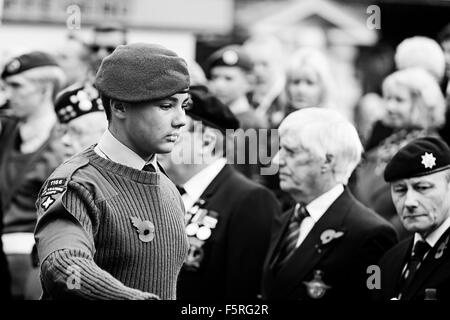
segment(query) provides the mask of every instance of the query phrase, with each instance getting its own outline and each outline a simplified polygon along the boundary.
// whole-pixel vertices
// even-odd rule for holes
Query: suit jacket
[[[177,291],[178,299],[187,300],[213,300],[217,301],[227,299],[255,299],[260,290],[260,282],[263,262],[270,242],[271,227],[273,218],[280,215],[278,202],[269,190],[249,180],[230,166],[226,165],[206,189],[201,197],[205,202],[204,209],[216,211],[219,215],[216,228],[212,230],[212,236],[203,244],[204,256],[198,270],[192,271],[183,268],[180,274]]]
[[[262,287],[263,291],[263,298],[275,300],[307,300],[312,299],[307,286],[314,278],[315,271],[321,271],[322,275],[320,279],[324,284],[330,287],[321,298],[326,300],[341,299],[370,299],[370,293],[366,283],[368,278],[367,267],[376,264],[384,253],[398,241],[394,230],[387,222],[354,198],[346,187],[344,192],[340,195],[319,220],[298,248],[294,252],[290,259],[277,270],[275,267],[280,244],[288,224],[293,208],[285,213],[279,226],[274,229],[274,236],[265,262]],[[323,244],[321,238],[331,230],[345,233],[341,236]]]
[[[440,238],[433,248],[431,248],[415,275],[411,284],[406,290],[401,300],[424,300],[425,294],[425,288],[436,289],[436,295],[438,300],[449,300],[450,298],[450,236],[450,227]],[[398,295],[398,287],[404,267],[411,254],[414,239],[411,237],[402,241],[387,252],[381,259],[379,264],[381,272],[381,289],[375,293],[375,300],[389,300]]]

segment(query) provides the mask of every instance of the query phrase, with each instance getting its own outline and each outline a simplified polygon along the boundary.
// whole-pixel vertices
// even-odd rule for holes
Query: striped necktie
[[[431,246],[425,241],[419,239],[414,246],[412,255],[411,255],[404,273],[403,272],[399,288],[399,292],[402,296],[412,282],[414,278],[415,274],[419,268],[423,260],[426,253],[430,250]]]
[[[303,219],[309,216],[307,209],[305,204],[298,204],[292,215],[290,219],[289,224],[282,242],[282,244],[280,247],[280,251],[277,264],[279,268],[280,267],[287,262],[292,255],[296,248],[300,233],[300,227]]]

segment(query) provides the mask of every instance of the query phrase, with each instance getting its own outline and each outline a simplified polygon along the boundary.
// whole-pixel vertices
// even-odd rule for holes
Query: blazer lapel
[[[233,174],[233,170],[229,165],[225,165],[224,167],[212,181],[204,191],[200,197],[202,199],[206,201],[206,203],[209,198],[215,194],[217,189],[221,186],[230,175]]]
[[[418,269],[416,274],[411,284],[407,290],[403,298],[406,300],[410,300],[417,294],[419,290],[424,289],[423,286],[424,282],[432,275],[434,270],[440,266],[440,265],[448,260],[450,253],[449,254],[450,240],[450,227],[440,238],[434,247],[430,251],[423,262],[421,267]]]
[[[320,238],[322,234],[325,230],[343,231],[345,236],[345,229],[343,226],[343,220],[351,206],[352,202],[351,196],[345,188],[343,193],[330,207],[314,226],[299,248],[297,248],[292,257],[282,266],[277,275],[276,285],[286,292],[291,292],[305,281],[306,275],[313,270],[318,263],[327,253],[340,239],[331,240],[328,244],[322,245]]]
[[[279,250],[278,250],[281,244],[281,241],[283,237],[287,227],[289,223],[290,218],[293,213],[295,206],[294,207],[285,212],[285,213],[282,218],[281,227],[277,232],[275,239],[268,251],[268,258],[267,262],[271,273],[272,272],[274,271],[275,262],[277,261]]]

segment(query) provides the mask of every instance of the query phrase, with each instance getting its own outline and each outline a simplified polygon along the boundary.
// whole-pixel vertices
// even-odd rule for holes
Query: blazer
[[[371,295],[366,283],[370,275],[367,270],[368,266],[376,264],[382,255],[398,241],[395,231],[387,222],[354,198],[346,187],[343,192],[316,223],[310,232],[288,261],[277,270],[276,265],[280,244],[288,224],[293,209],[283,214],[280,224],[274,228],[274,235],[265,261],[262,286],[262,295],[263,299],[282,300],[298,300],[323,299],[328,300],[369,299]],[[325,289],[320,292],[313,289],[318,280]],[[328,241],[327,236],[331,234],[343,234]],[[321,275],[316,279],[317,274]]]
[[[205,201],[203,209],[216,211],[219,215],[216,228],[212,230],[211,237],[204,242],[203,249],[204,254],[199,268],[193,271],[183,268],[180,273],[177,291],[179,300],[208,300],[219,301],[229,299],[237,300],[255,299],[260,291],[260,285],[263,261],[269,247],[272,221],[275,217],[280,215],[279,205],[274,195],[267,189],[251,181],[229,165],[226,165],[209,185],[200,198]]]
[[[412,282],[403,295],[402,300],[424,300],[425,296],[425,289],[436,289],[436,296],[437,300],[450,300],[450,252],[449,248],[450,232],[450,227],[443,234],[433,248],[429,251],[415,275]],[[387,252],[382,258],[379,263],[381,274],[381,288],[376,292],[374,296],[376,300],[389,300],[397,296],[398,292],[398,287],[404,267],[411,254],[414,238],[411,237],[402,241]]]

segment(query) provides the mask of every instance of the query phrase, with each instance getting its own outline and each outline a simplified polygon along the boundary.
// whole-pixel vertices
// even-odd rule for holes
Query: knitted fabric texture
[[[57,201],[46,210],[41,206],[44,199],[37,201],[39,217],[36,236],[41,267],[41,276],[45,298],[59,298],[66,295],[77,298],[96,299],[147,299],[146,293],[153,293],[164,299],[175,299],[177,278],[187,252],[187,239],[184,229],[184,210],[181,199],[175,186],[166,176],[160,173],[146,172],[127,167],[99,157],[91,147],[64,164],[48,180],[63,178],[64,167],[85,161],[86,165],[80,164],[71,176],[67,176],[67,189],[61,197],[60,206]],[[75,219],[85,235],[86,246],[77,246],[76,241],[60,243],[48,239],[53,222],[64,215]],[[154,226],[154,238],[147,242],[142,241],[138,232],[132,221],[132,217],[144,221],[150,221]],[[79,290],[65,290],[71,274],[67,271],[70,266],[76,266],[81,280]]]

